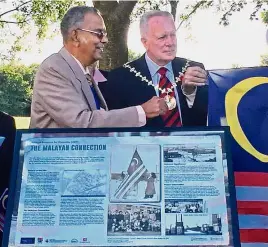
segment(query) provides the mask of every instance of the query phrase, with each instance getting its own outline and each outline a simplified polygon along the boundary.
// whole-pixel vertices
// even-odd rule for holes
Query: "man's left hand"
[[[182,83],[183,91],[187,94],[192,94],[196,89],[196,87],[206,85],[207,77],[207,72],[203,69],[201,67],[195,66],[193,67],[188,67],[182,79]]]

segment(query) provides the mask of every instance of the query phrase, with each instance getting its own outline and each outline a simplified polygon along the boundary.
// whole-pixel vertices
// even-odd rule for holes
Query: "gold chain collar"
[[[146,82],[148,86],[152,86],[156,89],[154,90],[159,90],[161,94],[164,93],[168,94],[168,93],[172,92],[175,87],[176,87],[179,82],[181,82],[185,72],[189,66],[189,60],[186,60],[186,63],[184,67],[183,67],[181,72],[179,72],[179,77],[175,77],[175,82],[171,82],[172,86],[171,88],[163,89],[153,83],[152,80],[149,80],[139,72],[133,67],[130,66],[129,63],[124,64],[123,67],[129,69],[130,72],[135,74],[135,77],[142,79],[140,80]]]

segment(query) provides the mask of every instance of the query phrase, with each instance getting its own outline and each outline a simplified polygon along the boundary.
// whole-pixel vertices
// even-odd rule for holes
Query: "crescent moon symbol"
[[[225,100],[226,117],[228,125],[230,126],[230,130],[232,135],[239,145],[246,151],[262,162],[268,163],[268,155],[262,153],[255,149],[251,143],[250,143],[241,127],[238,116],[238,107],[239,103],[248,91],[257,86],[268,83],[268,77],[253,77],[243,80],[238,83],[227,92]]]
[[[134,158],[132,159],[136,161],[136,164],[138,164],[138,159],[136,158]]]
[[[2,206],[6,211],[5,202],[8,197],[8,195],[5,195],[2,200]]]

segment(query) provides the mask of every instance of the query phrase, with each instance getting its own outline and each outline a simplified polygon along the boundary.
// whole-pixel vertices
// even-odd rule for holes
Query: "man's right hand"
[[[164,103],[163,105],[163,99],[156,96],[154,96],[148,101],[141,105],[145,113],[147,118],[153,118],[163,114],[167,111],[167,106],[166,108]]]

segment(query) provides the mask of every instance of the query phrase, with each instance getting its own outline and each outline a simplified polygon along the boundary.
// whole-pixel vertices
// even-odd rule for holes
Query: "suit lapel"
[[[152,81],[152,77],[145,59],[145,53],[143,56],[136,60],[131,63],[130,62],[130,66],[135,68],[137,72],[141,72],[141,76],[146,77],[147,80]],[[148,83],[144,81],[143,81],[139,78],[142,85],[140,88],[140,94],[143,95],[144,95],[144,99],[148,100],[157,95],[154,87],[146,84]],[[163,121],[162,117],[159,116],[152,119],[148,119],[146,126],[148,127],[151,126],[163,126]]]
[[[172,62],[172,66],[174,77],[178,77],[180,72],[182,71],[182,69],[185,65],[182,61],[176,60],[176,57]]]
[[[183,93],[181,89],[181,83],[180,81],[177,85],[177,90],[179,98],[179,100],[181,111],[181,117],[182,123],[184,123],[183,120],[185,118],[183,117],[188,115],[188,109],[189,109],[186,98]],[[174,78],[179,76],[179,74],[182,70],[183,66],[184,68],[186,64],[186,61],[175,58],[172,62],[172,67],[174,75]]]
[[[141,76],[146,77],[147,80],[152,81],[152,78],[147,64],[145,58],[145,53],[144,55],[135,61],[134,61],[132,65],[136,70],[138,72],[140,72]],[[141,80],[141,78],[139,78],[141,82],[142,83],[146,85],[146,91],[151,97],[156,96],[156,94],[155,90],[153,86],[147,85],[147,82]]]
[[[177,60],[176,61],[176,57],[172,62],[172,66],[174,77],[175,81],[176,80],[175,78],[179,76],[181,71],[182,71],[182,69],[185,65],[186,64],[181,61]],[[181,95],[182,93],[181,89],[181,85],[180,81],[177,85],[177,89],[180,99],[180,103],[181,101],[181,97],[182,99]]]
[[[64,48],[62,48],[59,52],[59,53],[64,59],[68,64],[78,80],[80,81],[82,88],[81,86],[84,95],[87,100],[91,110],[95,110],[97,109],[93,94],[91,90],[86,77],[81,69],[78,64],[69,52]]]
[[[145,58],[145,53],[143,56],[136,60],[133,64],[137,71],[140,72],[141,72],[142,76],[144,76],[149,80],[151,80],[151,75],[147,64]]]

